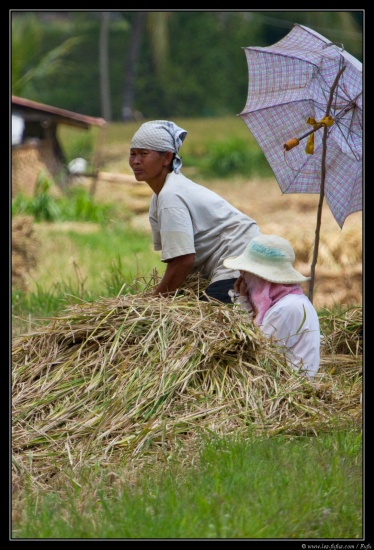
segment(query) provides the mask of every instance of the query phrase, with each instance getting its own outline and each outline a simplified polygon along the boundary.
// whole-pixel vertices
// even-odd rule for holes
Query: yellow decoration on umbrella
[[[334,119],[330,116],[324,116],[318,123],[313,117],[309,117],[306,122],[309,124],[313,125],[315,131],[316,130],[318,129],[322,126],[332,126],[334,123]],[[313,131],[308,138],[307,144],[305,150],[306,154],[314,154],[314,133]]]

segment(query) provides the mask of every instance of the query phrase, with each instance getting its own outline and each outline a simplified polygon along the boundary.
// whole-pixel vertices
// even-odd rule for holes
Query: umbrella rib
[[[288,162],[286,153],[288,149],[284,146],[284,160],[287,167],[294,172],[303,173],[301,174],[307,175],[311,175],[315,174],[315,172],[309,171],[304,171],[303,168],[308,165],[308,160],[306,156],[304,162],[300,167],[296,168],[292,167]],[[295,182],[291,181],[289,185],[283,190],[282,194],[287,193],[289,189],[293,184]]]
[[[341,126],[345,126],[342,124],[337,124],[337,127],[341,134],[345,142],[346,142],[354,157],[357,161],[360,161],[361,157],[360,156],[355,150],[347,138],[344,132],[342,131]],[[359,134],[350,129],[350,127],[346,127],[348,131],[348,134],[353,134],[358,136],[359,138]],[[330,128],[328,134],[330,134],[331,130]]]

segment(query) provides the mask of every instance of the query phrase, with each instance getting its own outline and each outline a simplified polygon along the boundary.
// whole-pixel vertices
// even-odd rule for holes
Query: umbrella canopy
[[[362,210],[362,64],[340,46],[331,42],[317,32],[296,23],[293,28],[283,39],[269,47],[250,47],[244,48],[248,65],[249,80],[247,101],[244,109],[240,114],[262,149],[271,167],[283,193],[323,193],[336,222],[342,227],[347,216],[354,212]],[[308,135],[308,153],[304,146],[292,147]],[[297,138],[291,145],[289,138]]]

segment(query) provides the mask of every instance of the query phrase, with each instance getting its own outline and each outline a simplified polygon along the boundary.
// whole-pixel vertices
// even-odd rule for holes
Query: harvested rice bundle
[[[313,383],[287,368],[280,352],[245,316],[230,305],[199,301],[193,294],[163,299],[155,298],[146,293],[130,295],[72,306],[45,326],[13,341],[13,445],[15,472],[28,471],[34,480],[44,480],[65,467],[75,469],[99,462],[104,465],[123,460],[143,459],[148,453],[164,451],[196,438],[196,434],[213,432],[219,434],[278,433],[303,434],[325,429],[329,426],[360,422],[361,406],[361,380],[358,371],[359,358],[354,357],[349,386],[340,383],[340,377],[322,373]]]
[[[33,222],[33,218],[29,216],[15,216],[12,220],[12,286],[21,290],[27,290],[27,276],[37,264],[37,253],[39,245],[39,240],[34,236]]]
[[[322,339],[322,352],[329,355],[345,354],[349,355],[358,356],[362,356],[363,333],[362,306],[349,307],[341,316],[334,314],[327,309],[319,314]]]

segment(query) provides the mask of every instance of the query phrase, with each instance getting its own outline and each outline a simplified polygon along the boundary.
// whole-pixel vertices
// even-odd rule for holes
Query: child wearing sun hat
[[[318,371],[320,363],[320,328],[318,315],[313,305],[303,291],[300,284],[311,279],[304,276],[293,267],[295,259],[294,251],[289,241],[279,236],[260,234],[250,241],[242,254],[238,256],[224,258],[223,265],[227,268],[240,271],[240,276],[234,284],[234,289],[229,291],[232,301],[237,303],[251,315],[256,325],[275,342],[283,348],[287,362],[291,366],[312,379]]]

